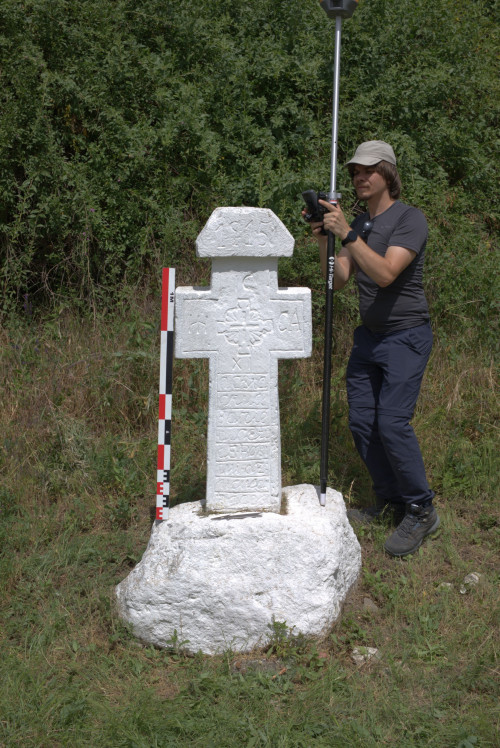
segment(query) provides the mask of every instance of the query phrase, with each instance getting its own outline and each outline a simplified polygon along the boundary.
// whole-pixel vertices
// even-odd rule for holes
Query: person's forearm
[[[356,240],[347,244],[348,255],[355,264],[378,285],[382,287],[390,285],[414,257],[414,253],[399,247],[388,247],[387,251],[384,256],[379,255],[374,251],[358,236]],[[323,224],[325,229],[333,232],[340,240],[345,240],[351,229],[340,207],[336,204],[330,204],[325,201],[319,202],[327,211],[324,216]]]
[[[393,261],[391,256],[387,257],[380,256],[374,251],[358,236],[356,240],[346,245],[353,259],[359,268],[375,282],[379,287],[385,287],[391,284],[396,278],[402,270],[400,263]]]

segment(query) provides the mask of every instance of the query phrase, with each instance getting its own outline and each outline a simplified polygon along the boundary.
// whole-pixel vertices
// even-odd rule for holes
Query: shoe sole
[[[390,550],[384,545],[385,551],[390,555],[394,557],[404,557],[411,554],[416,552],[421,545],[424,539],[438,530],[440,526],[440,519],[438,515],[434,524],[422,538],[418,544],[410,550],[405,551],[400,553],[396,553]]]

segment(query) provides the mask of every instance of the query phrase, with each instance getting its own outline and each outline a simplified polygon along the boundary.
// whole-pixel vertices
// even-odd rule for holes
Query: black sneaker
[[[402,520],[405,515],[405,505],[391,504],[386,504],[381,506],[377,505],[375,506],[347,509],[347,516],[350,521],[364,524],[368,524],[377,519],[382,517],[390,519],[397,524]]]
[[[393,533],[387,540],[384,546],[385,550],[391,555],[400,557],[414,553],[420,546],[424,538],[437,530],[440,524],[440,519],[435,509],[432,504],[425,507],[420,506],[417,504],[410,504],[407,512],[404,518]]]

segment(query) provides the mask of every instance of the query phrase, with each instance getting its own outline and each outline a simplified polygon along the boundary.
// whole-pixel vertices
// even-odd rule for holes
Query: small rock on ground
[[[381,660],[381,655],[377,648],[367,647],[357,647],[352,651],[351,656],[354,662],[359,665],[365,664],[367,662],[373,660]]]
[[[460,594],[466,594],[470,588],[477,585],[480,579],[481,575],[473,572],[469,574],[464,578],[462,586],[460,588]]]
[[[378,614],[381,612],[380,609],[372,599],[368,597],[364,597],[363,600],[363,610],[374,614]]]

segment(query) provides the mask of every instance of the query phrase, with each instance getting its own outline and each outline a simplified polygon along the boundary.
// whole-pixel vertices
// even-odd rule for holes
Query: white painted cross
[[[310,290],[306,288],[277,288],[277,257],[292,256],[294,240],[280,220],[269,209],[241,208],[216,209],[197,239],[197,256],[213,258],[211,288],[180,287],[176,289],[175,322],[176,334],[175,353],[180,358],[209,357],[209,405],[207,447],[207,479],[206,508],[211,511],[228,513],[242,511],[279,511],[281,503],[281,461],[277,361],[281,358],[297,358],[310,356],[312,343]]]

